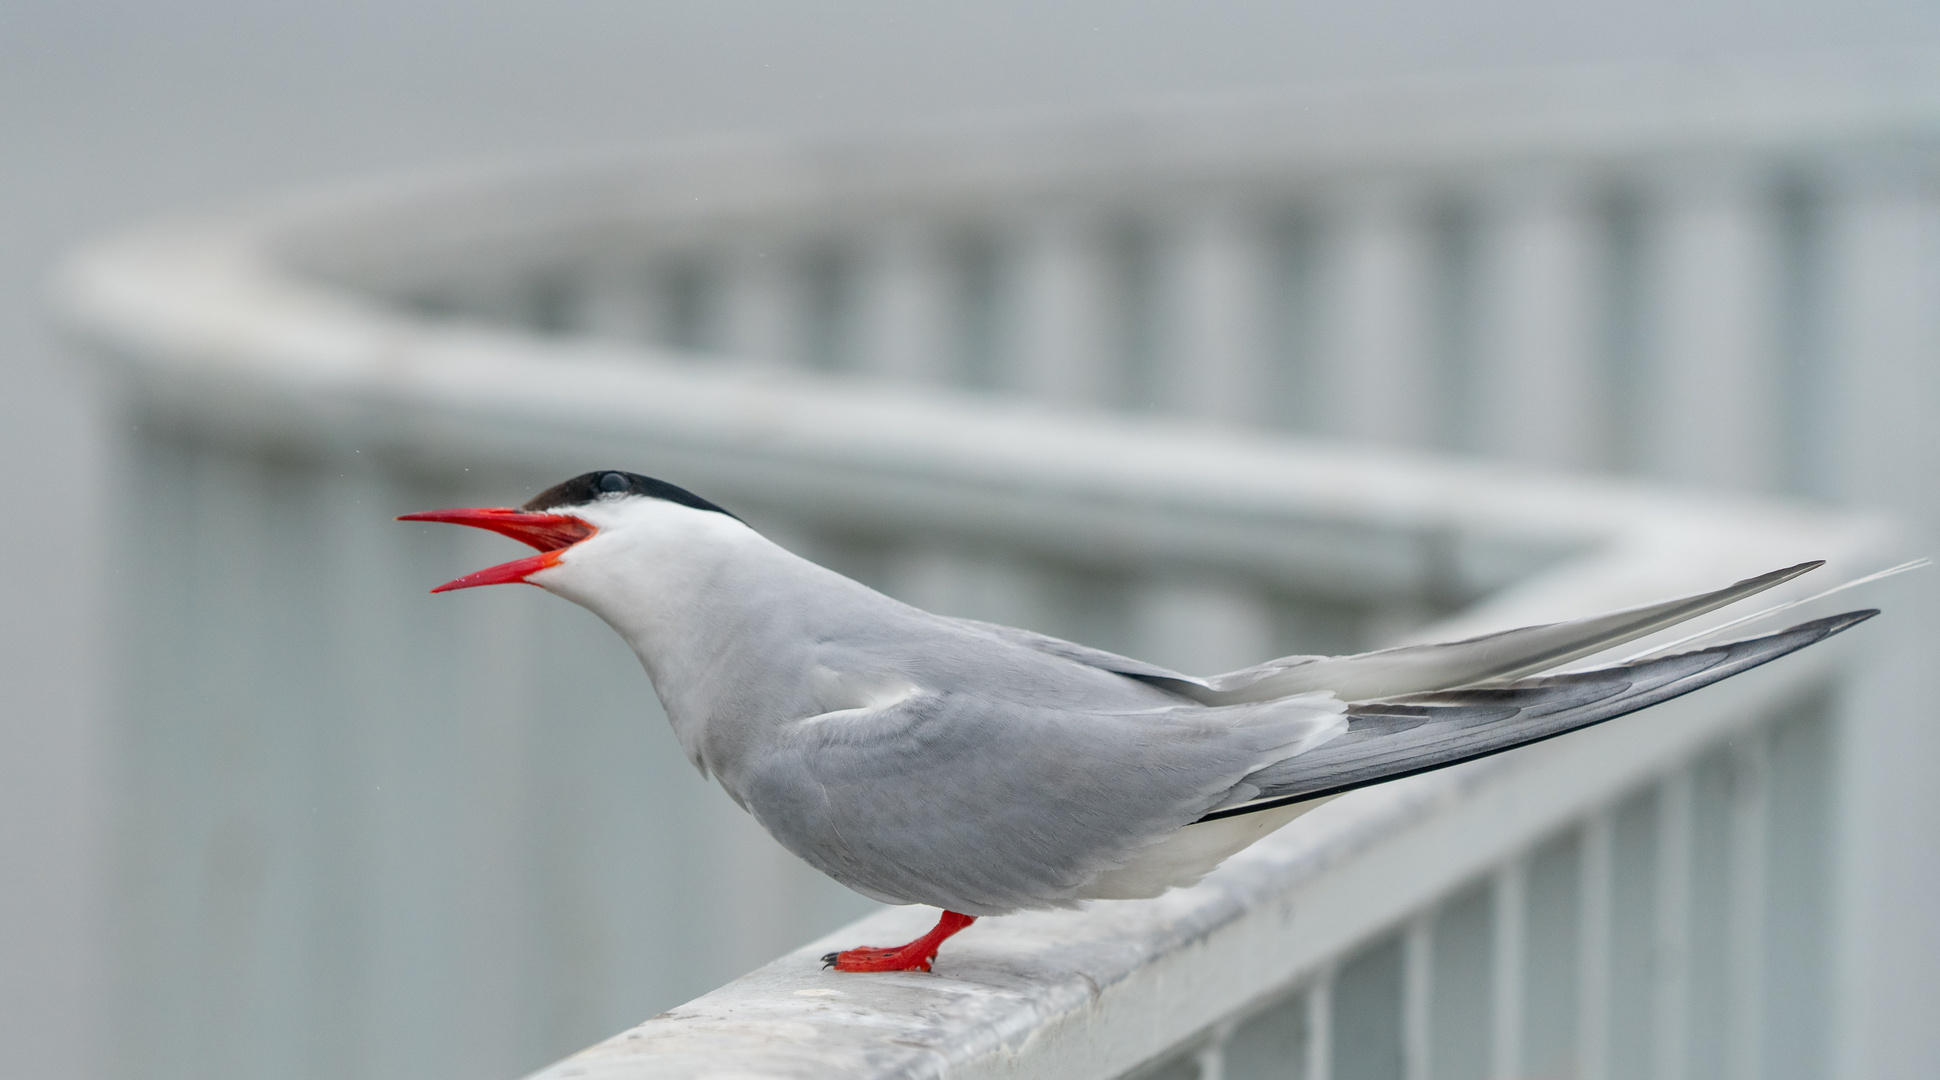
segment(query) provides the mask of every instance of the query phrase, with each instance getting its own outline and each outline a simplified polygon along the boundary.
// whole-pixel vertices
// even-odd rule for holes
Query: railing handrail
[[[822,970],[818,957],[831,949],[913,936],[934,917],[925,909],[891,911],[853,923],[748,975],[534,1074],[532,1080],[670,1080],[707,1075],[1110,1079],[1231,1025],[1301,982],[1324,974],[1327,962],[1434,903],[1564,822],[1606,803],[1702,748],[1823,687],[1846,660],[1836,648],[1797,664],[1775,666],[1630,718],[1631,730],[1591,729],[1571,739],[1354,793],[1234,857],[1195,887],[1149,901],[1102,903],[1080,912],[1027,913],[979,923],[976,937],[960,936],[936,973],[858,979]]]
[[[693,480],[744,498],[777,499],[839,522],[858,516],[972,533],[989,528],[1046,548],[1120,546],[1127,561],[1189,553],[1271,578],[1288,567],[1287,544],[1303,544],[1302,586],[1326,589],[1314,570],[1359,590],[1394,581],[1395,557],[1418,567],[1400,579],[1416,587],[1432,572],[1443,594],[1467,601],[1508,583],[1502,567],[1489,565],[1489,544],[1555,557],[1592,547],[1701,546],[1712,535],[1750,571],[1843,549],[1874,548],[1885,525],[1741,497],[1680,495],[1620,481],[1555,478],[1508,466],[1237,433],[1185,422],[1063,413],[947,392],[914,392],[733,365],[699,367],[643,347],[538,338],[512,332],[411,320],[279,266],[272,255],[279,220],[243,218],[218,225],[157,230],[94,249],[70,264],[59,291],[70,324],[140,386],[150,412],[191,414],[198,423],[280,441],[321,440],[439,468],[486,456],[540,474],[643,450]],[[1411,534],[1420,546],[1403,553],[1372,551],[1339,533],[1359,527]],[[1659,591],[1708,585],[1718,571],[1710,567],[1656,580]],[[1375,574],[1354,563],[1388,556]],[[1619,595],[1620,585],[1570,603]],[[1181,532],[1177,521],[1217,522]]]

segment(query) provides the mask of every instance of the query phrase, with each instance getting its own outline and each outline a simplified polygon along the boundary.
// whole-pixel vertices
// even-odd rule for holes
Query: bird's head
[[[490,530],[521,541],[538,550],[538,554],[478,571],[438,586],[433,593],[501,583],[547,584],[530,578],[559,566],[584,543],[599,534],[611,539],[640,540],[678,528],[695,514],[720,515],[739,522],[730,512],[680,487],[642,475],[616,470],[603,470],[583,474],[549,488],[518,508],[459,508],[402,515],[398,520],[455,523]],[[622,551],[635,545],[620,544],[613,547]]]

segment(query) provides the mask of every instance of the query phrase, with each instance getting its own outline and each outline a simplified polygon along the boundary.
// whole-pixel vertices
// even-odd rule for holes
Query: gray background
[[[1694,5],[1663,0],[1581,4],[1287,3],[966,3],[600,2],[160,3],[9,0],[0,9],[0,452],[11,515],[0,535],[6,594],[0,616],[0,1077],[98,1076],[102,992],[98,932],[104,847],[98,711],[104,679],[95,613],[118,579],[100,541],[103,448],[114,435],[90,411],[84,375],[67,364],[43,317],[44,279],[60,252],[88,236],[167,211],[228,204],[254,193],[374,170],[563,152],[735,130],[862,129],[935,117],[1108,106],[1147,98],[1488,69],[1671,62],[1805,52],[1861,53],[1940,46],[1940,5],[1912,0]]]

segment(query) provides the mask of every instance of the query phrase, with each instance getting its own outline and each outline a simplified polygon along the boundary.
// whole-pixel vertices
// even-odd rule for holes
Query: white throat
[[[894,601],[784,550],[733,517],[648,497],[630,496],[570,509],[600,531],[563,552],[558,564],[527,579],[598,614],[626,640],[646,669],[686,752],[701,768],[729,781],[736,750],[763,727],[822,712],[813,643],[827,638],[817,624]]]

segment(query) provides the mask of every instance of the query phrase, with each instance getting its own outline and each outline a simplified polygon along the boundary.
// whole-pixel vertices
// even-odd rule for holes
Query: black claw
[[[835,966],[839,958],[839,952],[832,952],[822,956],[823,968],[825,970]]]

